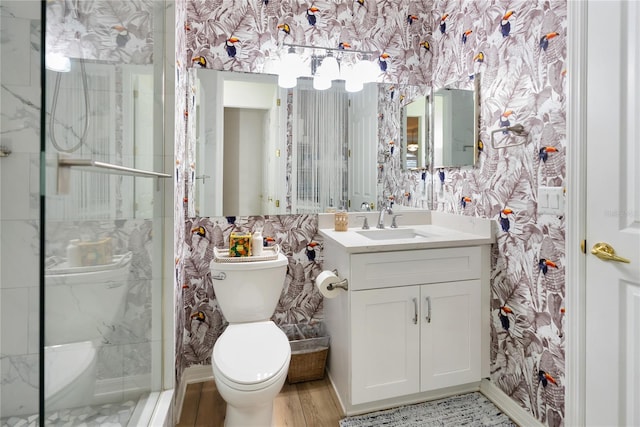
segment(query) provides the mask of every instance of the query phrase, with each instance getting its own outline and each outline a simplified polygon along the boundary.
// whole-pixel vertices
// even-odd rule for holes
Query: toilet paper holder
[[[339,288],[344,290],[348,290],[348,280],[345,278],[338,282],[327,285],[327,290],[332,290],[336,288]],[[340,277],[337,270],[335,269],[331,271],[337,276]]]

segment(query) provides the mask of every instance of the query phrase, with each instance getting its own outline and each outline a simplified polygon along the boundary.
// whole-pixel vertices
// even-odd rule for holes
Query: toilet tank
[[[251,322],[269,320],[274,312],[283,289],[288,261],[287,257],[278,252],[277,259],[263,261],[219,262],[215,260],[211,262],[211,271],[215,295],[221,310],[226,320],[231,323]]]
[[[114,255],[112,263],[101,265],[78,267],[70,267],[66,261],[47,268],[45,273],[46,293],[45,313],[47,321],[45,335],[45,345],[47,346],[103,339],[104,334],[111,330],[121,322],[125,307],[125,299],[129,289],[128,282],[132,253],[128,252],[122,255]]]

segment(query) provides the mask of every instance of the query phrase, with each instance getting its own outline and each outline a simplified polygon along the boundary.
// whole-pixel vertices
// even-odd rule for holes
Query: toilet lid
[[[96,349],[90,341],[45,347],[45,397],[53,396],[65,387],[74,382],[95,360]]]
[[[238,384],[253,384],[265,382],[281,371],[288,362],[290,357],[290,346],[286,335],[271,321],[229,325],[222,335],[216,341],[213,352],[213,362],[228,380]]]

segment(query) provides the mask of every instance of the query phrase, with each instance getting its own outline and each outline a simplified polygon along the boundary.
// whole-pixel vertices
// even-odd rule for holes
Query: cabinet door
[[[421,391],[425,391],[477,381],[481,379],[481,329],[480,296],[481,284],[479,280],[464,281],[421,285]]]
[[[351,404],[357,404],[419,392],[419,286],[400,287],[351,292],[351,311],[352,387]]]

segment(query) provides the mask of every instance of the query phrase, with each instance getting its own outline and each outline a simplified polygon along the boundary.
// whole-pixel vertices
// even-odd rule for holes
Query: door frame
[[[567,332],[565,368],[565,425],[585,425],[586,367],[585,347],[586,339],[586,258],[581,250],[580,243],[586,239],[586,173],[586,159],[587,149],[582,142],[587,140],[586,128],[587,124],[587,104],[584,100],[587,84],[587,40],[586,35],[589,29],[587,24],[588,2],[567,0],[567,69],[569,74],[567,104],[567,157],[566,229],[565,252],[566,257],[565,290],[565,304],[567,308]]]

